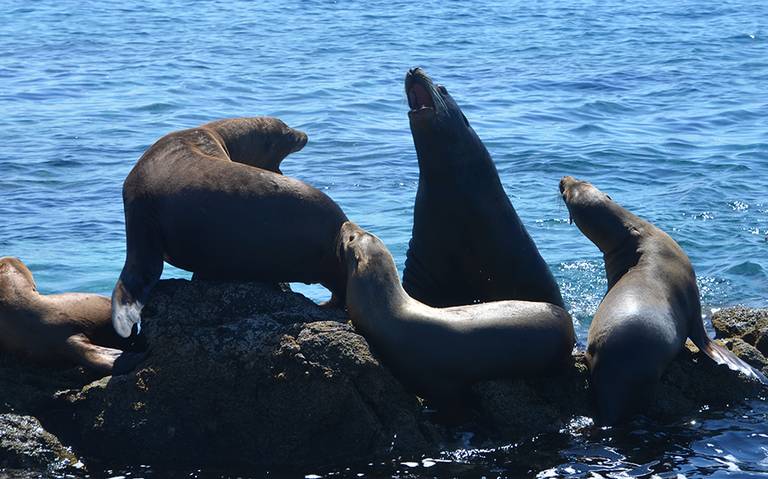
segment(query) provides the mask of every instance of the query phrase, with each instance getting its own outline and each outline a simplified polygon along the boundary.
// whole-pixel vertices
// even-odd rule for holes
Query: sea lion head
[[[368,278],[387,281],[394,279],[399,284],[397,277],[397,270],[392,256],[384,243],[376,236],[366,231],[351,221],[346,221],[341,227],[338,238],[338,252],[340,261],[346,265],[348,278]]]
[[[481,148],[487,156],[487,152],[458,105],[444,86],[434,83],[421,68],[412,68],[405,77],[405,89],[410,109],[408,114],[415,145],[420,158],[424,156],[441,157],[463,157],[462,153],[476,154],[476,151],[461,152],[456,149],[469,148],[475,149]]]
[[[437,126],[448,129],[458,126],[468,127],[469,123],[456,102],[443,85],[437,84],[420,68],[416,67],[408,71],[405,78],[405,89],[410,109],[409,116],[412,128],[417,128],[423,124],[428,124],[433,127]]]
[[[627,211],[616,203],[607,195],[588,182],[579,180],[571,176],[564,176],[559,183],[560,193],[568,209],[571,221],[576,223],[581,232],[597,246],[604,253],[611,251],[622,244],[630,234],[630,227],[627,223],[628,216]]]
[[[222,138],[230,158],[234,162],[241,163],[279,173],[282,160],[290,154],[299,151],[307,144],[308,136],[304,132],[290,127],[281,120],[273,117],[254,117],[252,118],[229,119],[212,122],[203,126],[216,131]]]
[[[282,160],[290,154],[300,151],[307,144],[308,138],[307,134],[302,131],[292,128],[287,125],[282,121],[276,118],[266,118],[267,122],[264,133],[258,136],[257,148],[253,155],[260,155],[264,160],[266,164],[261,168],[270,169],[280,173],[279,167]]]
[[[36,285],[32,273],[20,259],[13,257],[2,257],[0,260],[0,297],[5,292],[9,290],[29,289],[36,291]]]

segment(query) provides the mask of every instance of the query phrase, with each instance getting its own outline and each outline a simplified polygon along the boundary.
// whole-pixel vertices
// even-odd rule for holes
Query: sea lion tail
[[[119,279],[112,293],[112,323],[117,334],[124,338],[128,338],[131,334],[134,323],[140,329],[141,313],[144,304],[139,301],[130,293],[121,279]]]
[[[768,378],[758,370],[754,368],[738,357],[732,352],[723,346],[708,338],[707,338],[704,345],[697,344],[700,350],[717,363],[726,365],[731,370],[740,372],[751,378],[758,380],[762,385],[768,385]]]

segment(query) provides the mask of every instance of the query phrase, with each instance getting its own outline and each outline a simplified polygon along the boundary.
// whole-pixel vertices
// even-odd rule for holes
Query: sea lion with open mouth
[[[418,159],[420,173],[415,205],[413,228],[403,275],[403,287],[413,298],[435,307],[443,307],[509,299],[546,302],[563,307],[563,302],[557,283],[513,207],[502,186],[495,166],[487,150],[446,88],[435,84],[420,68],[409,70],[404,81],[408,100],[410,125]]]

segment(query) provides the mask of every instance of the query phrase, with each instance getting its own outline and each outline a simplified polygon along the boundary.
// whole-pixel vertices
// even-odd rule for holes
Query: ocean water
[[[768,29],[768,3],[758,0],[708,2],[644,0],[522,2],[518,1],[447,2],[355,1],[101,2],[0,0],[0,255],[20,256],[31,268],[43,292],[88,291],[109,294],[122,266],[125,251],[121,193],[122,181],[143,151],[163,134],[223,117],[272,115],[309,134],[309,145],[283,162],[283,172],[316,185],[338,202],[352,220],[384,239],[402,271],[419,173],[409,128],[402,80],[408,67],[421,66],[452,93],[493,156],[506,191],[559,282],[582,341],[606,286],[600,252],[567,221],[567,211],[558,196],[558,179],[567,174],[589,180],[621,204],[670,233],[688,253],[696,269],[705,311],[733,304],[768,307]],[[454,450],[433,466],[386,466],[386,474],[494,476],[517,473],[519,464],[537,458],[530,474],[576,475],[743,476],[768,472],[768,406],[760,401],[726,411],[703,411],[672,426],[651,425],[640,443],[633,434],[616,431],[587,436],[567,431],[555,438],[491,451]],[[296,287],[317,301],[329,294],[316,285]],[[167,267],[163,277],[185,277],[187,273]]]

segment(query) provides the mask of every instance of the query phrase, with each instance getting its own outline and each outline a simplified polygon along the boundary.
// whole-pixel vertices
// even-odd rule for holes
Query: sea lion
[[[537,375],[562,371],[570,362],[575,338],[571,316],[563,309],[547,302],[503,301],[444,308],[433,308],[409,296],[398,280],[398,273],[392,256],[381,240],[348,221],[342,226],[339,236],[339,254],[347,269],[347,289],[346,302],[350,319],[383,361],[408,388],[439,405],[459,406],[462,391],[473,382],[486,379]]]
[[[763,375],[707,336],[702,320],[699,294],[694,270],[688,257],[681,248],[668,234],[622,207],[590,183],[567,176],[560,181],[559,188],[572,220],[586,237],[592,241],[603,253],[609,290],[597,309],[589,329],[586,357],[591,373],[591,382],[595,395],[599,422],[610,425],[628,418],[647,404],[663,371],[679,352],[688,337],[703,352],[715,361],[766,383]]]
[[[306,133],[289,127],[280,119],[271,117],[253,117],[243,118],[224,119],[210,122],[197,128],[173,133],[177,141],[186,136],[191,137],[188,145],[194,145],[209,155],[204,146],[209,146],[211,138],[224,148],[223,152],[214,147],[213,156],[218,158],[261,168],[278,173],[282,173],[279,167],[283,159],[290,154],[301,150],[306,144],[308,140]],[[201,131],[210,135],[208,139],[203,139],[206,135],[200,135]]]
[[[162,273],[163,260],[206,279],[320,283],[332,291],[331,305],[344,298],[345,274],[336,256],[334,247],[339,228],[347,218],[338,205],[326,195],[304,182],[278,174],[280,161],[286,155],[303,147],[307,136],[274,119],[252,118],[213,122],[202,127],[171,133],[161,138],[144,153],[126,179],[123,186],[127,249],[125,264],[113,292],[113,324],[119,335],[128,337],[134,324],[139,324],[141,311],[151,289]]]
[[[414,210],[413,228],[403,275],[403,286],[411,297],[435,307],[441,307],[510,299],[545,302],[564,307],[557,283],[517,214],[504,190],[490,155],[459,107],[443,85],[435,85],[422,69],[416,68],[409,71],[405,79],[405,88],[410,108],[408,115],[419,164],[420,175]]]
[[[129,371],[142,356],[136,353],[125,352],[117,348],[128,344],[114,333],[111,323],[111,303],[108,297],[94,294],[74,293],[43,295],[39,293],[31,271],[20,259],[11,257],[2,257],[0,261],[0,349],[36,362],[55,365],[72,364],[80,365],[95,373],[103,375],[117,374]]]

